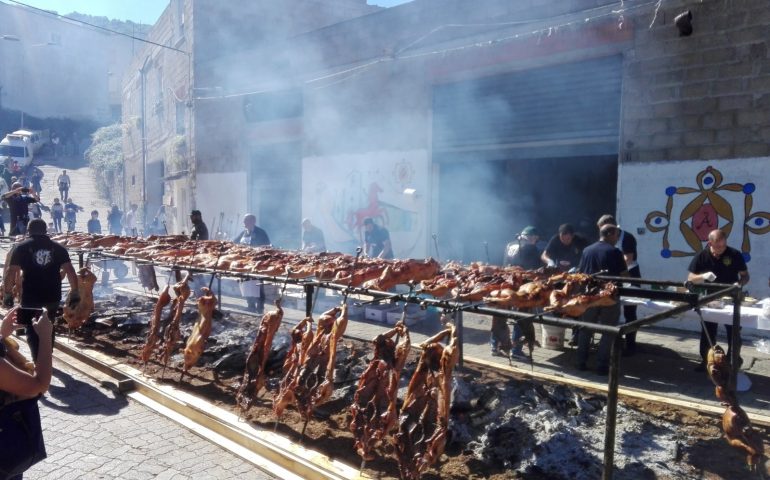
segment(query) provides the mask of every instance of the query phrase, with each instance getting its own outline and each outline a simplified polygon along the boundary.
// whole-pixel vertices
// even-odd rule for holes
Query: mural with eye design
[[[709,232],[718,228],[724,230],[728,237],[728,243],[736,244],[735,238],[740,238],[740,249],[746,262],[751,261],[751,246],[752,236],[764,235],[770,232],[770,212],[762,211],[754,211],[754,193],[757,186],[753,183],[726,183],[722,173],[715,168],[709,166],[696,175],[695,186],[670,186],[665,189],[666,201],[665,210],[650,211],[646,216],[645,225],[651,233],[662,233],[662,247],[659,254],[664,258],[672,258],[693,256],[703,248],[708,238]]]

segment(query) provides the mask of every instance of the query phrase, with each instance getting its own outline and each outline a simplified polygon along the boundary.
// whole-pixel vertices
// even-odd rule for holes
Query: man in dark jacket
[[[243,219],[244,229],[235,237],[234,242],[246,245],[255,246],[270,246],[270,241],[266,232],[256,225],[256,216],[252,214],[246,214]],[[265,297],[263,285],[261,281],[253,281],[258,283],[259,289],[259,296],[245,296],[247,303],[247,308],[251,311],[262,314],[264,310],[264,305]]]
[[[202,214],[200,210],[192,210],[190,216],[192,224],[192,230],[190,236],[191,240],[209,240],[209,233],[207,227],[202,218]]]

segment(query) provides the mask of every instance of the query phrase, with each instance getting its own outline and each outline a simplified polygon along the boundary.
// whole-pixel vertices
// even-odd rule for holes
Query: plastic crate
[[[383,323],[387,321],[387,315],[389,312],[393,312],[397,311],[400,312],[400,308],[389,305],[373,305],[365,307],[365,319]]]

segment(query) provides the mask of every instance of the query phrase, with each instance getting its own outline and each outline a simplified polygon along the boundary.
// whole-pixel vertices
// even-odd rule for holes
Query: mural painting
[[[644,223],[648,230],[653,233],[662,233],[661,257],[665,258],[693,256],[703,248],[710,231],[719,228],[724,230],[728,236],[728,243],[738,248],[738,238],[740,242],[739,248],[748,264],[751,259],[751,248],[752,236],[765,235],[770,231],[770,213],[763,211],[755,211],[754,196],[757,187],[753,182],[739,183],[726,183],[722,172],[711,165],[696,174],[694,186],[669,186],[665,189],[666,201],[665,211],[654,210],[647,214]]]
[[[426,255],[426,234],[428,174],[429,170],[428,157],[425,151],[404,152],[377,152],[358,155],[341,155],[321,157],[308,157],[303,159],[303,192],[302,207],[303,217],[307,217],[324,232],[328,250],[354,253],[356,247],[362,245],[364,218],[372,218],[378,224],[389,230],[396,258],[420,258]]]

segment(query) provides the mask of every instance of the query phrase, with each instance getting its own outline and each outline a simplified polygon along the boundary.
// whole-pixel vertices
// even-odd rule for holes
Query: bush
[[[86,150],[85,157],[89,164],[96,185],[97,191],[101,197],[106,199],[111,203],[117,203],[118,187],[123,181],[123,150],[122,127],[119,123],[97,129],[92,136],[92,146]]]

